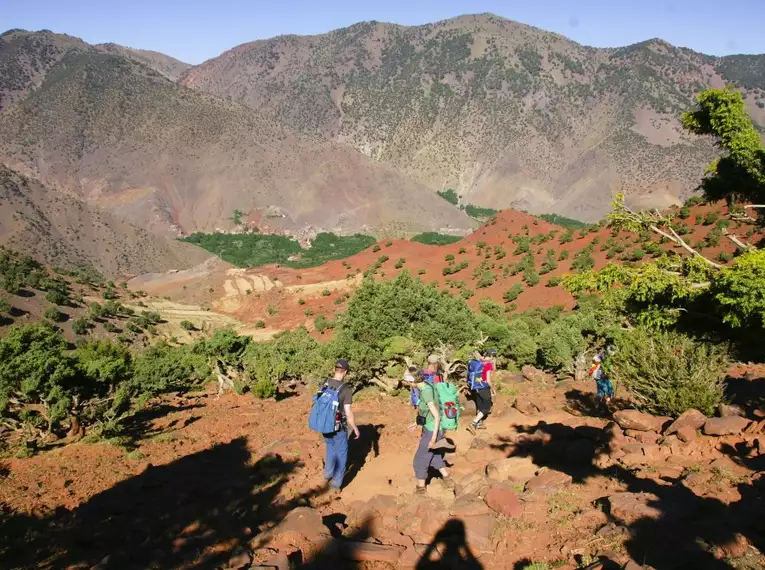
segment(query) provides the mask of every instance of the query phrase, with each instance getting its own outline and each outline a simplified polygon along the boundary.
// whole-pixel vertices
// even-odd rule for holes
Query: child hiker
[[[596,354],[593,358],[593,362],[589,372],[590,376],[594,379],[596,383],[597,393],[596,393],[598,400],[606,404],[609,403],[614,394],[613,384],[603,369],[603,354]]]

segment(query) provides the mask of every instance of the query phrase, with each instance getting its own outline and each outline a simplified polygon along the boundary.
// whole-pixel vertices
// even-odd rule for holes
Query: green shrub
[[[111,333],[115,333],[119,330],[118,329],[113,323],[107,321],[103,323],[103,327],[106,332]]]
[[[70,300],[68,295],[65,293],[57,290],[53,290],[46,293],[45,298],[47,301],[56,305],[64,306],[69,304]]]
[[[322,333],[329,329],[334,328],[335,324],[334,322],[328,319],[325,315],[322,314],[317,316],[314,323],[316,330]]]
[[[533,287],[539,283],[541,277],[537,273],[532,270],[525,270],[523,276],[523,280],[529,287]]]
[[[463,247],[460,247],[458,251],[459,254],[465,254],[467,253],[467,249]]]
[[[463,239],[459,236],[456,236],[441,234],[434,232],[427,232],[418,234],[411,238],[411,241],[428,245],[434,245],[438,246],[449,245],[457,242]]]
[[[118,296],[115,290],[111,288],[109,288],[104,291],[103,296],[104,300],[114,300],[118,298]]]
[[[196,329],[195,325],[190,321],[186,320],[182,320],[180,323],[181,328],[182,328],[187,331],[195,331]]]
[[[396,268],[394,269],[401,269],[404,265],[406,263],[406,259],[404,258],[399,258],[396,263],[394,267]]]
[[[546,287],[555,287],[559,286],[562,282],[563,278],[559,276],[553,276],[548,279],[548,280],[546,284]]]
[[[467,268],[469,264],[467,261],[463,261],[455,265],[450,265],[442,268],[442,275],[445,276],[454,274]]]
[[[44,317],[54,322],[61,322],[66,321],[67,315],[61,311],[56,307],[50,307],[45,310]]]
[[[569,257],[569,251],[567,250],[562,250],[559,255],[558,260],[561,261],[567,260]]]
[[[496,279],[493,273],[489,271],[484,271],[481,276],[476,285],[477,288],[485,288],[493,285]]]
[[[727,252],[719,252],[717,256],[717,260],[723,263],[727,263],[731,261],[733,259],[733,255],[731,253]]]
[[[381,249],[380,245],[376,243],[372,249],[373,252],[379,252]]]
[[[313,310],[309,308],[304,310],[304,315],[307,317],[313,316],[314,312]]]
[[[561,245],[572,242],[573,240],[573,232],[570,228],[565,233],[561,234],[559,238],[559,242]]]
[[[456,206],[459,202],[459,197],[456,191],[452,189],[445,189],[447,190],[437,191],[437,194],[442,198],[451,204]]]
[[[267,308],[267,313],[272,316],[277,314],[279,313],[279,309],[276,307],[272,305],[269,305]]]
[[[421,269],[418,269],[418,275],[424,275],[426,272],[427,271],[423,268],[419,268]]]
[[[680,333],[649,330],[639,327],[634,329],[623,339],[609,365],[609,370],[614,381],[624,384],[631,392],[640,409],[652,413],[676,416],[691,408],[696,408],[708,416],[713,415],[717,406],[724,401],[724,381],[728,364],[728,356],[724,347],[696,341]]]
[[[75,334],[80,335],[86,335],[91,325],[88,319],[81,317],[72,322],[72,330]]]
[[[704,217],[703,221],[703,225],[707,226],[710,225],[714,224],[719,220],[719,216],[717,212],[712,211],[707,213]]]
[[[386,241],[385,244],[386,247],[388,247],[392,246],[392,241]]]
[[[265,328],[266,324],[263,320],[258,320],[257,322],[256,320],[255,326],[256,328],[261,329]]]
[[[490,317],[498,320],[502,318],[503,310],[503,306],[499,303],[490,299],[486,298],[479,301],[479,310],[484,314]]]
[[[447,254],[444,259],[448,262],[451,262],[455,260],[455,256],[452,254]]]
[[[300,305],[304,305],[306,302],[303,298],[299,298],[297,301],[297,304]]]
[[[509,289],[504,293],[503,298],[505,302],[510,303],[516,300],[523,290],[523,286],[519,283],[516,283]]]

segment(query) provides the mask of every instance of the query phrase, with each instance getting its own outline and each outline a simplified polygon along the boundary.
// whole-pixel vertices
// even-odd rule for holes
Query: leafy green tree
[[[712,136],[719,147],[726,151],[727,155],[713,162],[708,169],[708,174],[702,186],[706,198],[711,201],[725,199],[735,202],[744,201],[761,202],[765,195],[765,149],[762,144],[761,138],[746,111],[744,101],[740,92],[727,88],[725,89],[707,89],[697,96],[697,109],[683,114],[682,119],[684,127],[695,134]]]
[[[516,300],[523,290],[523,286],[519,283],[516,283],[509,289],[504,293],[503,298],[506,303],[510,303]]]
[[[192,332],[190,331],[195,331],[196,329],[195,325],[190,321],[186,320],[182,320],[180,323],[181,328],[182,328],[187,331]]]
[[[46,309],[44,313],[44,317],[54,322],[63,322],[68,316],[57,308],[52,306]]]
[[[72,323],[72,329],[75,334],[79,335],[83,335],[87,334],[89,329],[91,325],[89,320],[81,316]]]

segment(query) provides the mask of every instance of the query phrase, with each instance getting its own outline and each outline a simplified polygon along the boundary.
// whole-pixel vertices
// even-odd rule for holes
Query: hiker
[[[496,349],[488,349],[486,358],[482,357],[481,353],[477,348],[473,354],[473,359],[468,362],[468,387],[475,403],[477,412],[475,418],[466,428],[474,435],[478,429],[486,429],[484,422],[491,411],[493,404],[493,398],[497,395],[492,381],[495,364]]]
[[[444,483],[448,488],[453,490],[455,485],[444,460],[444,452],[450,447],[444,437],[444,433],[441,424],[441,414],[432,373],[427,375],[423,372],[412,387],[418,391],[417,406],[417,425],[422,426],[422,434],[412,463],[414,468],[414,475],[417,480],[415,491],[418,495],[425,495],[425,487],[428,477],[428,469],[432,467],[440,472]],[[456,390],[452,384],[455,394],[456,401]]]
[[[606,404],[610,402],[614,394],[614,388],[612,382],[603,369],[603,365],[604,355],[602,353],[594,355],[592,365],[589,371],[589,375],[596,381],[596,396],[599,401]]]
[[[318,392],[314,397],[314,402],[309,418],[309,427],[323,435],[326,447],[324,474],[325,484],[334,489],[341,489],[348,459],[348,441],[349,437],[348,428],[355,436],[357,440],[360,436],[358,428],[355,423],[352,407],[352,391],[344,380],[350,368],[347,360],[341,359],[335,362],[333,378],[327,379]]]

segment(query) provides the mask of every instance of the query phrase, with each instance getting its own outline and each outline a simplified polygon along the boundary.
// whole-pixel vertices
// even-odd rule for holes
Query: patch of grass
[[[418,234],[411,238],[411,241],[428,245],[447,245],[455,243],[463,239],[459,236],[453,236],[445,234],[441,234],[436,232],[427,232]]]
[[[328,261],[342,259],[356,254],[373,245],[376,241],[373,237],[361,234],[349,236],[341,236],[331,233],[319,233],[309,248],[305,249],[294,239],[283,236],[260,234],[231,234],[215,233],[211,234],[195,233],[181,240],[201,247],[238,267],[256,267],[269,264],[281,264],[296,268],[302,268],[318,266]],[[289,261],[292,256],[300,256],[296,259]]]
[[[586,223],[581,221],[556,214],[542,214],[538,217],[550,223],[567,228],[579,229],[589,226]]]

